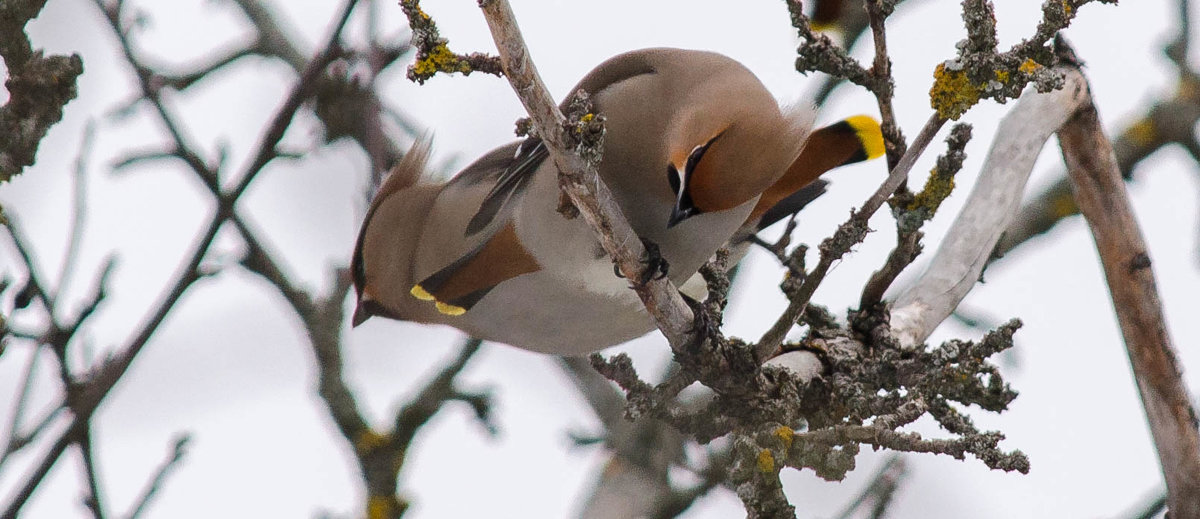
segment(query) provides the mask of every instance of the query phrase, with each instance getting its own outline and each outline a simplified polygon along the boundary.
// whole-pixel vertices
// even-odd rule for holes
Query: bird
[[[472,336],[541,353],[580,356],[639,337],[655,327],[628,281],[615,275],[613,264],[584,218],[568,218],[559,212],[561,196],[556,168],[543,141],[533,136],[490,150],[446,182],[430,180],[425,170],[432,144],[422,138],[390,171],[368,208],[351,259],[351,273],[358,301],[351,324],[357,326],[372,316],[455,327]],[[813,131],[814,108],[802,103],[781,107],[757,77],[738,61],[715,52],[655,47],[619,54],[596,66],[571,90],[588,93],[593,112],[604,117],[604,145],[597,171],[635,232],[655,254],[646,260],[687,295],[701,299],[705,288],[696,271],[724,245],[743,246],[752,233],[798,210],[825,190],[820,175],[833,167],[877,157],[884,151],[878,122],[868,116],[856,116]]]

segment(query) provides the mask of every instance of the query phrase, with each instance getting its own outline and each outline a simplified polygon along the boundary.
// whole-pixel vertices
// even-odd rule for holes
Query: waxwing
[[[612,263],[583,218],[566,219],[558,210],[561,198],[556,169],[540,139],[532,137],[492,150],[447,182],[433,183],[424,178],[429,142],[418,142],[385,180],[367,212],[353,255],[352,274],[359,302],[353,320],[355,326],[372,316],[453,326],[475,337],[546,353],[579,356],[647,334],[655,326],[627,281],[615,275]],[[595,112],[605,117],[605,142],[598,172],[636,233],[659,250],[668,278],[696,298],[704,293],[695,287],[696,271],[719,248],[799,209],[824,189],[813,181],[829,168],[882,154],[878,124],[868,117],[856,117],[810,133],[813,111],[807,105],[782,109],[758,79],[737,61],[713,52],[658,48],[623,53],[597,66],[573,90],[588,92]]]

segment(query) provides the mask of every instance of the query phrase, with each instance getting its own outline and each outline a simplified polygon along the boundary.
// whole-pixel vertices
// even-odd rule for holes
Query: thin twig
[[[84,468],[88,491],[88,495],[84,499],[85,504],[91,513],[94,519],[105,519],[102,494],[100,488],[99,471],[97,467],[92,441],[91,427],[89,422],[82,428],[82,433],[76,441]]]
[[[873,273],[864,286],[858,308],[866,311],[881,302],[887,290],[903,270],[911,264],[922,250],[921,240],[923,236],[920,230],[924,223],[933,217],[941,203],[950,195],[953,187],[953,178],[961,168],[966,155],[963,151],[971,136],[972,127],[965,123],[956,123],[947,138],[947,152],[937,158],[937,163],[921,192],[915,195],[905,194],[897,196],[892,203],[893,213],[896,219],[897,245],[889,254],[883,267]]]
[[[64,258],[59,271],[57,286],[55,290],[55,299],[61,298],[70,283],[71,277],[75,271],[87,215],[87,162],[90,157],[95,134],[95,120],[89,120],[84,129],[79,149],[73,169],[73,196],[71,228],[68,232],[68,241]]]
[[[757,343],[754,351],[761,362],[773,356],[788,333],[803,313],[812,295],[835,261],[864,239],[867,232],[867,221],[904,182],[916,161],[946,121],[934,114],[929,119],[899,162],[887,178],[858,211],[853,211],[849,220],[840,226],[835,235],[821,243],[821,257],[819,263],[808,275],[800,289],[791,297],[789,305],[782,315]]]
[[[835,517],[839,519],[850,519],[856,511],[865,506],[872,505],[872,518],[880,518],[890,503],[906,471],[906,465],[902,454],[892,454],[883,463],[860,493],[849,501],[845,509]]]
[[[325,46],[311,62],[287,100],[277,112],[266,135],[260,143],[255,159],[232,192],[219,196],[217,210],[212,216],[167,293],[153,308],[150,315],[140,326],[125,348],[96,369],[88,384],[79,390],[71,405],[74,418],[66,431],[53,442],[25,483],[18,491],[0,519],[15,517],[56,461],[86,426],[86,422],[103,399],[128,370],[134,360],[189,287],[201,277],[199,266],[238,198],[270,158],[288,123],[300,106],[302,94],[309,88],[304,81],[311,82],[335,54],[335,44],[357,0],[347,0]],[[132,51],[121,22],[118,4],[110,7],[99,0],[95,0],[121,43],[128,61],[138,71],[145,97],[151,101],[177,144],[179,155],[215,194],[219,191],[215,173],[186,146],[183,134],[149,82],[146,68],[142,66]],[[43,290],[39,297],[47,298]]]
[[[296,112],[312,90],[315,80],[325,69],[327,65],[340,55],[340,47],[337,43],[340,39],[342,31],[358,0],[346,0],[333,27],[316,56],[311,59],[300,75],[295,86],[270,122],[245,175],[229,193],[231,199],[236,200],[244,193],[259,171],[272,159],[276,156],[276,146],[283,136]]]
[[[897,123],[893,107],[894,81],[891,72],[891,62],[887,47],[885,20],[895,8],[894,0],[867,0],[865,4],[875,48],[875,54],[870,72],[874,80],[871,90],[876,98],[881,117],[881,130],[885,139],[888,167],[893,169],[905,153],[906,147],[904,138]]]
[[[1155,489],[1153,494],[1124,513],[1115,515],[1114,519],[1155,519],[1161,517],[1167,506],[1167,495],[1165,489]]]
[[[125,519],[136,519],[144,513],[153,498],[162,486],[170,472],[180,464],[186,455],[186,448],[191,439],[190,434],[181,434],[176,437],[170,455],[160,466],[143,491],[141,495],[134,503],[131,510]]]
[[[68,446],[73,442],[80,422],[73,422],[66,431],[57,437],[48,450],[33,467],[26,477],[24,484],[17,489],[11,502],[0,515],[0,519],[17,519],[20,510],[32,495]]]
[[[24,446],[28,442],[20,441],[23,437],[20,428],[32,386],[32,382],[35,375],[40,351],[37,347],[29,349],[29,359],[25,368],[20,389],[15,400],[8,429],[8,433],[5,438],[4,445],[0,452],[0,466],[3,466],[10,455]]]
[[[23,289],[43,302],[48,311],[50,319],[54,323],[54,310],[57,306],[57,301],[40,272],[31,243],[25,235],[20,224],[19,218],[15,215],[6,215],[8,222],[3,226],[7,231],[27,271],[27,284]]]

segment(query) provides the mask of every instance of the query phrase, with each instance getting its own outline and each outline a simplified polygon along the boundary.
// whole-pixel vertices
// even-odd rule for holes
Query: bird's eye
[[[695,168],[711,145],[722,135],[718,134],[703,144],[695,147],[690,153],[687,159],[685,167],[685,174],[689,174],[696,169]]]
[[[673,194],[678,195],[682,184],[681,176],[674,164],[669,164],[667,175],[669,184],[672,190]]]
[[[695,170],[695,168],[704,154],[708,147],[708,143],[694,147],[689,155],[686,162],[685,171],[689,173]]]

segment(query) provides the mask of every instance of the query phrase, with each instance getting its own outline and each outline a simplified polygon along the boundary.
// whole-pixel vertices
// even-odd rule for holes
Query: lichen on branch
[[[9,102],[0,108],[0,163],[0,183],[6,182],[13,176],[34,163],[39,144],[51,126],[61,120],[65,105],[77,95],[76,80],[83,71],[82,61],[78,55],[65,56],[57,55],[46,57],[40,49],[34,49],[24,29],[27,22],[38,15],[45,4],[45,0],[7,0],[0,4],[0,57],[9,71],[5,85],[9,94]]]
[[[458,54],[449,49],[449,40],[441,36],[436,24],[429,15],[421,9],[419,0],[400,0],[400,6],[408,18],[412,34],[412,41],[417,50],[416,60],[408,69],[407,76],[409,80],[422,84],[438,73],[460,73],[468,75],[476,71],[499,76],[503,75],[500,58],[482,53]]]
[[[1062,87],[1062,77],[1051,68],[1056,62],[1051,42],[1060,31],[1068,26],[1082,5],[1095,1],[1114,4],[1116,0],[1046,0],[1042,7],[1043,17],[1033,35],[1003,52],[997,51],[996,20],[992,3],[987,0],[962,0],[962,17],[969,37],[957,43],[958,56],[937,65],[934,70],[934,83],[930,90],[931,105],[942,118],[956,120],[982,99],[992,99],[1001,103],[1017,98],[1027,85],[1033,83],[1041,93]]]

